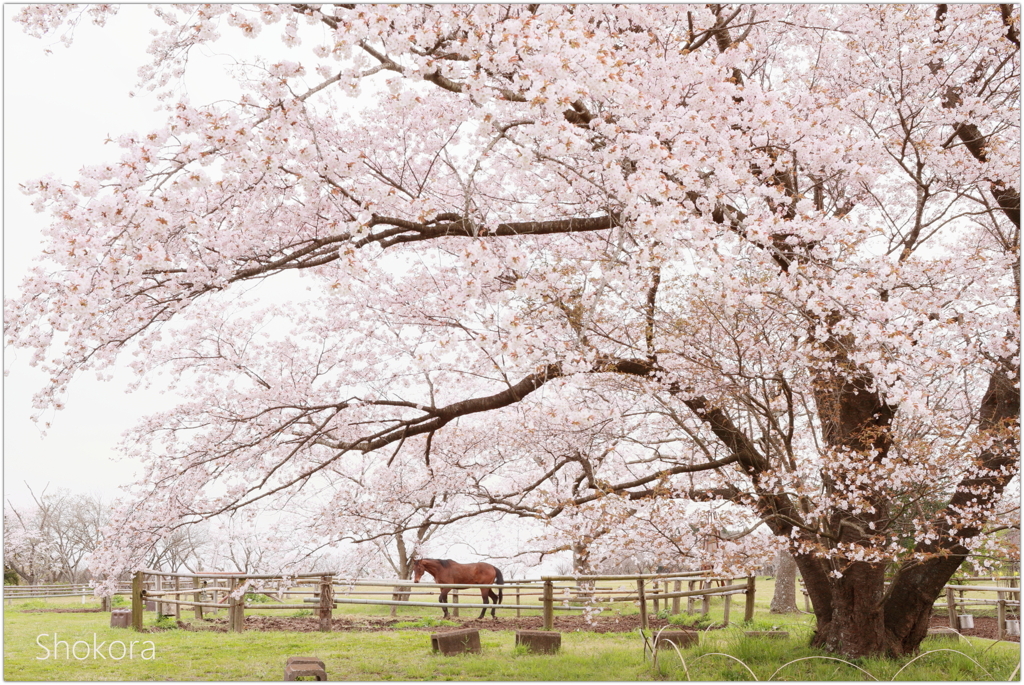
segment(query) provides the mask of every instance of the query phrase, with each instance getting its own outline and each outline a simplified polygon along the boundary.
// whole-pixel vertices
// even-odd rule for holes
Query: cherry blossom
[[[137,564],[138,550],[179,526],[237,512],[290,508],[323,540],[398,537],[479,517],[518,517],[542,526],[535,551],[590,546],[590,560],[618,547],[682,560],[713,538],[707,563],[723,573],[753,567],[787,544],[805,581],[818,620],[814,643],[851,656],[914,651],[925,635],[933,599],[991,526],[1018,525],[1019,515],[1002,496],[1018,472],[1019,370],[1019,10],[1016,6],[562,5],[300,6],[163,6],[140,86],[158,91],[167,110],[163,129],[118,137],[121,159],[84,168],[79,179],[40,178],[23,183],[36,208],[50,216],[46,254],[5,309],[6,344],[30,349],[52,380],[36,397],[39,409],[57,405],[74,376],[127,361],[143,382],[168,383],[190,400],[139,425],[122,447],[147,468],[117,526],[120,543],[109,572]],[[238,98],[208,105],[193,105],[175,85],[188,75],[188,53],[229,34],[281,38],[280,53],[237,65]],[[35,35],[64,35],[85,15],[99,21],[113,9],[25,9],[19,20]],[[261,301],[279,288],[299,291],[287,306]]]

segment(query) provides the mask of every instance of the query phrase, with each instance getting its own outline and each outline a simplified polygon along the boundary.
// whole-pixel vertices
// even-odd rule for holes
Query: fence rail
[[[88,584],[57,584],[53,585],[5,585],[3,594],[4,598],[9,603],[16,599],[33,599],[67,597],[86,597],[95,595],[95,587]],[[121,582],[114,594],[130,594],[130,584]]]
[[[436,602],[410,600],[414,596],[434,596],[431,590],[448,588],[451,592],[451,602],[446,605],[456,617],[460,609],[492,609],[504,612],[540,611],[545,629],[552,630],[554,613],[558,611],[588,611],[600,603],[627,602],[639,605],[641,626],[649,628],[648,609],[652,606],[656,614],[662,605],[672,613],[680,613],[680,599],[687,599],[687,612],[692,612],[694,600],[701,599],[702,613],[708,613],[711,597],[722,597],[724,604],[725,620],[728,624],[731,598],[739,593],[746,596],[745,621],[753,616],[755,578],[711,578],[699,572],[602,576],[547,576],[536,579],[518,580],[499,585],[415,583],[408,579],[346,579],[327,574],[280,575],[229,573],[175,573],[146,569],[136,572],[131,584],[133,629],[142,630],[143,611],[148,609],[179,617],[183,608],[191,608],[200,619],[205,609],[227,609],[230,631],[243,631],[245,609],[286,610],[317,608],[321,631],[329,631],[332,611],[339,606],[356,604],[397,607],[439,607]],[[508,603],[499,605],[459,601],[459,591],[474,593],[481,588],[501,589]],[[245,599],[249,593],[264,594],[278,603],[254,603]],[[305,596],[301,604],[285,602],[285,597]],[[601,583],[620,583],[612,587],[600,587]],[[365,596],[385,595],[390,599]]]
[[[944,596],[937,598],[935,603],[939,604],[944,598],[950,627],[956,630],[961,630],[960,619],[964,614],[958,613],[957,608],[964,608],[972,606],[996,607],[997,635],[1000,640],[1010,634],[1019,635],[1020,605],[1020,590],[1021,580],[1019,576],[988,576],[970,578],[966,580],[977,582],[988,581],[1000,583],[996,585],[979,585],[949,584],[944,587]],[[1014,632],[1009,632],[1007,626],[1007,609],[1016,609],[1016,627]],[[996,593],[996,599],[983,599],[965,596],[968,593]],[[806,588],[801,588],[804,599],[806,612],[811,613],[811,608],[809,594]]]
[[[997,638],[1001,640],[1008,634],[1007,625],[1007,608],[1017,608],[1016,630],[1012,634],[1020,635],[1019,623],[1020,605],[1020,582],[1017,578],[1017,587],[999,586],[964,585],[945,585],[945,595],[950,627],[956,630],[960,630],[964,615],[957,612],[957,606],[964,608],[970,606],[995,606],[997,611]],[[965,593],[996,593],[996,599],[982,599],[966,597]]]

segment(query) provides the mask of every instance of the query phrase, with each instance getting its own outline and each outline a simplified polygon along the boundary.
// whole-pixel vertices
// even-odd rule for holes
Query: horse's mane
[[[443,568],[447,568],[453,565],[459,566],[463,566],[466,564],[461,564],[450,559],[439,559],[423,558],[415,561],[421,561],[426,562],[428,561],[435,562]]]

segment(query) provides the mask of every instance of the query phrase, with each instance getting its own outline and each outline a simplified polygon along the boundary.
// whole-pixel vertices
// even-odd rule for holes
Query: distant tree
[[[46,582],[76,583],[85,581],[88,575],[87,566],[91,554],[97,550],[102,541],[101,530],[106,525],[110,510],[101,498],[60,489],[48,493],[45,487],[38,495],[26,484],[34,504],[27,507],[15,507],[9,500],[4,513],[4,548],[5,568],[13,569],[31,584]]]
[[[776,557],[775,564],[774,578],[775,584],[774,591],[770,606],[770,613],[790,613],[799,611],[796,599],[796,584],[797,568],[795,560],[787,549],[780,549]]]
[[[188,528],[175,530],[156,540],[149,550],[144,566],[148,568],[176,572],[197,572],[210,569],[204,567],[204,562],[209,551],[209,526],[193,526]]]

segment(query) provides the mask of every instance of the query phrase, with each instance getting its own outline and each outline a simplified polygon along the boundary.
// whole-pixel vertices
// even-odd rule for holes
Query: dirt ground
[[[560,632],[580,631],[605,633],[614,632],[635,632],[640,626],[639,615],[610,618],[596,618],[589,622],[582,616],[555,616],[554,629]],[[270,631],[319,632],[319,619],[314,617],[303,617],[245,616],[245,630]],[[487,618],[483,619],[453,618],[460,628],[469,628],[481,630],[539,630],[543,628],[543,619],[539,616],[517,618],[513,617]],[[373,631],[384,632],[396,630],[395,624],[414,622],[415,618],[368,618],[334,618],[331,623],[332,631]],[[227,631],[227,619],[211,619],[206,626],[195,626],[179,621],[179,627],[189,630],[210,630],[220,632]],[[396,628],[402,630],[417,630],[430,633],[454,629],[447,626],[432,626],[428,627],[408,627]],[[668,625],[668,620],[651,618],[649,622],[650,627],[656,630]]]
[[[100,608],[48,608],[46,609],[26,609],[22,610],[22,613],[99,613],[105,611]]]
[[[573,632],[577,631],[605,633],[620,632],[635,632],[640,626],[640,616],[595,617],[591,619],[578,615],[554,617],[554,629],[560,632]],[[314,617],[245,616],[246,630],[268,631],[319,632],[319,620]],[[543,626],[542,616],[502,617],[496,619],[452,618],[460,627],[482,630],[540,630]],[[417,619],[411,617],[393,618],[333,618],[331,630],[339,632],[362,631],[370,632],[393,631],[397,623],[408,623]],[[975,616],[973,629],[961,631],[963,635],[997,640],[997,623],[994,617]],[[194,631],[228,632],[227,618],[209,620],[205,625],[194,625],[179,621],[179,628]],[[50,609],[28,609],[25,613],[99,613],[99,608],[54,608]],[[949,627],[947,617],[932,615],[930,627]],[[667,620],[651,617],[649,621],[650,629],[657,630],[669,625]],[[437,632],[451,628],[440,626],[425,627],[403,627],[398,629]],[[1003,640],[1020,643],[1020,636],[1005,636]]]
[[[972,629],[960,631],[962,635],[968,636],[985,638],[995,640],[998,632],[997,621],[996,617],[990,617],[974,616],[974,623],[975,627]],[[937,616],[933,615],[930,620],[930,627],[949,627],[949,619],[945,616]],[[1003,640],[1020,643],[1020,636],[1006,636]]]

